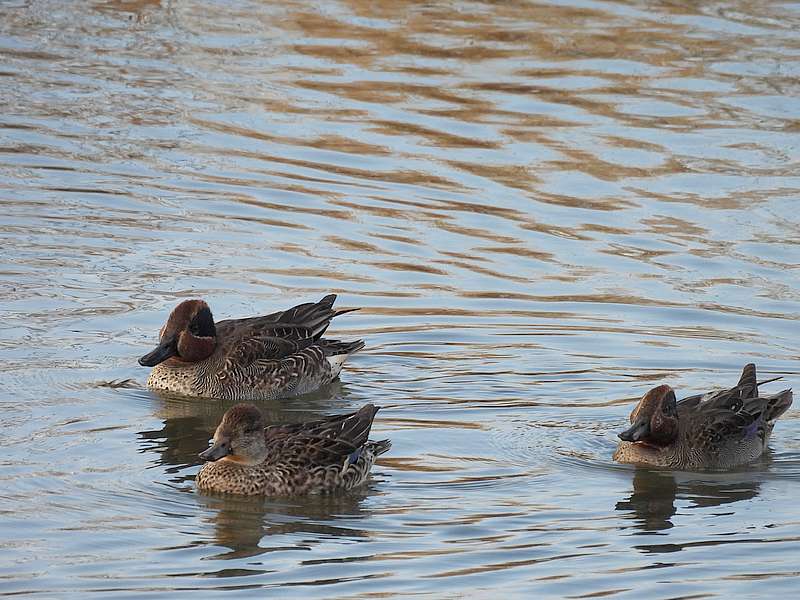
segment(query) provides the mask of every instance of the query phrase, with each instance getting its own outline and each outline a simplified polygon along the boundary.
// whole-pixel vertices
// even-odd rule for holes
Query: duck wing
[[[367,404],[356,412],[304,423],[266,427],[265,434],[268,450],[267,463],[278,463],[309,467],[340,465],[347,459],[357,460],[362,447],[367,443],[372,423],[379,408],[371,404]]]
[[[333,310],[333,305],[337,295],[331,294],[316,303],[304,303],[283,311],[265,316],[223,321],[217,324],[218,339],[224,350],[225,361],[233,368],[245,369],[254,365],[260,368],[265,368],[264,362],[277,361],[288,358],[320,342],[323,334],[334,317],[357,309]],[[308,356],[305,360],[316,360],[321,357]]]
[[[331,293],[315,303],[303,303],[286,310],[263,316],[221,321],[217,325],[218,336],[234,341],[254,337],[279,338],[301,342],[309,340],[315,341],[320,339],[334,317],[356,310],[358,308],[337,310],[332,308],[337,296]]]
[[[788,409],[792,401],[792,390],[784,390],[774,395],[740,399],[729,406],[698,405],[693,415],[686,415],[690,419],[686,434],[696,447],[719,448],[723,445],[752,439],[758,436],[764,442],[771,431],[775,420]]]
[[[698,409],[702,406],[704,410],[710,411],[714,409],[726,409],[736,412],[741,409],[744,401],[750,398],[758,397],[758,385],[774,380],[757,383],[756,368],[752,362],[744,366],[739,382],[735,387],[725,390],[719,390],[691,396],[681,400],[678,404],[679,415],[682,410]]]
[[[766,382],[757,382],[755,365],[751,363],[745,366],[738,384],[734,388],[690,397],[678,403],[679,418],[688,424],[686,434],[694,445],[718,448],[725,443],[746,440],[759,436],[764,442],[771,431],[774,421],[788,409],[792,401],[792,390],[784,390],[773,395],[759,396],[758,386]]]
[[[278,361],[296,354],[315,343],[313,339],[297,340],[268,336],[241,338],[236,345],[230,345],[226,354],[226,361],[233,367],[244,369],[254,365],[263,367],[263,362]]]

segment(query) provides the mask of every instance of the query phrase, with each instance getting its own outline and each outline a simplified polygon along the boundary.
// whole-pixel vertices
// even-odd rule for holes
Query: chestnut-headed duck
[[[677,402],[673,388],[667,385],[661,385],[650,390],[643,396],[630,416],[631,427],[618,435],[621,441],[613,457],[617,462],[684,470],[716,470],[732,468],[755,460],[762,454],[766,447],[775,422],[792,404],[792,391],[787,389],[771,395],[759,396],[758,386],[781,378],[757,382],[755,364],[747,364],[737,385],[731,389],[694,395]]]
[[[139,365],[153,367],[147,381],[149,388],[188,395],[233,400],[259,400],[293,396],[311,392],[335,379],[349,356],[365,346],[362,340],[346,342],[321,338],[333,318],[356,309],[334,310],[335,295],[331,294],[316,303],[306,303],[270,315],[214,322],[210,308],[202,299],[184,300],[174,309],[161,330],[159,344],[154,350],[139,359]]]

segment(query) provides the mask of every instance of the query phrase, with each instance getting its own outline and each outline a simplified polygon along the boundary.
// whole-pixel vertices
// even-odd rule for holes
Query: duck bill
[[[154,350],[138,359],[140,366],[153,367],[174,356],[177,355],[177,347],[174,339],[170,339],[159,344]]]
[[[230,454],[230,451],[228,446],[220,442],[215,442],[212,446],[198,455],[202,460],[211,462],[216,461]]]
[[[650,429],[649,419],[639,419],[634,422],[630,428],[618,434],[618,436],[622,441],[633,442],[641,441],[649,435]]]

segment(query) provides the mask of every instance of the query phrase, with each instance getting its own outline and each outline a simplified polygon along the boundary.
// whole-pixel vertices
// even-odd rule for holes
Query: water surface
[[[792,410],[779,422],[768,457],[747,469],[725,474],[659,473],[615,465],[610,458],[633,401],[651,386],[668,381],[682,396],[734,383],[744,362],[755,361],[764,377],[783,375],[790,387],[798,378],[800,137],[800,8],[792,3],[561,2],[531,3],[20,1],[0,3],[0,318],[2,429],[0,594],[48,598],[232,595],[317,598],[505,596],[650,598],[757,597],[797,590],[800,411]],[[200,495],[193,488],[198,458],[227,404],[159,396],[143,388],[147,373],[135,360],[149,350],[168,311],[182,298],[204,296],[218,318],[263,314],[331,293],[360,310],[335,321],[330,334],[367,340],[338,382],[308,397],[262,404],[271,422],[285,422],[379,404],[374,436],[394,440],[368,486],[351,495],[313,499],[241,500]]]

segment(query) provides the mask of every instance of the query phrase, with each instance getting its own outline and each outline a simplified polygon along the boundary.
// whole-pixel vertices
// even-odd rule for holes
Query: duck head
[[[201,300],[184,300],[171,313],[166,323],[161,329],[159,345],[151,352],[141,357],[138,361],[140,365],[151,367],[173,357],[185,362],[197,362],[206,358],[212,354],[216,345],[216,331],[212,314],[207,304]]]
[[[667,446],[675,441],[678,435],[678,421],[677,404],[675,394],[671,387],[667,385],[661,385],[650,390],[644,395],[630,415],[631,427],[617,435],[622,440],[628,442],[640,442],[647,445],[659,447]]]
[[[264,430],[265,424],[262,414],[255,405],[242,403],[234,406],[226,412],[221,422],[215,431],[211,446],[198,455],[203,461],[216,461],[222,459],[249,465],[257,464],[265,460],[267,453]]]

